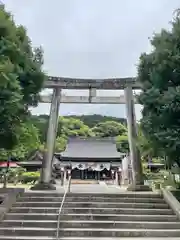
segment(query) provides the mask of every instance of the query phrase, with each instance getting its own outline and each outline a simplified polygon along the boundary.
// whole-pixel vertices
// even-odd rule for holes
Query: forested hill
[[[77,115],[66,116],[66,118],[71,117],[75,119],[78,119],[82,121],[86,125],[90,127],[91,128],[98,124],[98,123],[103,122],[109,121],[113,121],[126,125],[126,119],[122,118],[118,118],[109,116],[96,115],[97,114],[93,115],[85,115],[75,116]]]
[[[72,115],[64,116],[64,118],[69,119],[71,118],[80,120],[81,121],[86,125],[91,128],[92,128],[97,125],[97,124],[101,122],[112,121],[120,123],[124,125],[126,125],[126,119],[124,118],[119,118],[108,116],[106,116],[94,114],[95,115]],[[41,119],[47,120],[50,117],[47,115],[37,115],[39,116],[34,115],[31,117],[35,120],[41,121],[39,120]]]

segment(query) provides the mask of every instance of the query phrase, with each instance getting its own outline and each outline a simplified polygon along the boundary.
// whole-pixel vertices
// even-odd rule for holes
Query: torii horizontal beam
[[[126,104],[124,95],[119,96],[115,97],[111,96],[99,96],[91,97],[91,98],[88,96],[72,96],[62,95],[60,100],[60,104],[61,103],[69,104],[67,103],[74,104],[110,104]],[[45,103],[51,103],[52,99],[52,95],[41,95],[40,102]],[[135,96],[134,99],[135,103],[137,103]]]
[[[58,88],[56,87],[63,89],[87,89],[92,88],[106,90],[118,90],[126,88],[127,86],[131,86],[134,89],[141,89],[140,83],[138,82],[136,78],[132,77],[122,78],[117,78],[97,79],[89,79],[73,78],[59,77],[55,77],[49,76],[47,80],[46,80],[44,84],[44,88]]]

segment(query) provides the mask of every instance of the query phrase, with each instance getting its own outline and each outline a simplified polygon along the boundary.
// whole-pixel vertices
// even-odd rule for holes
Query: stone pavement
[[[72,184],[70,188],[70,192],[75,193],[117,193],[125,191],[125,189],[123,188],[118,187],[114,185],[109,186],[105,184]],[[60,184],[56,184],[56,190],[51,192],[54,192],[63,193],[67,187],[67,185],[63,186],[63,188]],[[26,189],[26,192],[28,192],[32,190]]]
[[[124,189],[119,188],[115,186],[109,186],[105,184],[72,184],[70,188],[70,191],[73,193],[119,193],[120,191],[124,191]],[[57,190],[59,189],[57,186]]]
[[[98,183],[100,184],[71,184],[70,191],[72,193],[96,193],[115,194],[122,193],[126,192],[126,188],[122,186],[122,187],[115,185],[108,185],[104,182],[102,181]],[[67,189],[67,185],[61,186],[60,181],[56,183],[56,190],[54,191],[50,191],[53,193],[65,193],[63,192]],[[141,194],[146,193],[148,192],[136,192],[136,194]],[[24,190],[27,192],[31,191],[33,190],[27,189]],[[41,192],[49,192],[48,190],[46,191],[40,191]],[[127,191],[130,193],[134,194],[134,192]],[[149,192],[149,194],[153,194],[153,192]],[[36,192],[40,192],[38,191],[36,191]]]

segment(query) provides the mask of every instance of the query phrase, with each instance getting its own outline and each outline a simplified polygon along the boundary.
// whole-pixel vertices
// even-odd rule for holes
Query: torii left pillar
[[[57,131],[57,127],[59,114],[59,110],[61,94],[61,89],[57,88],[56,87],[53,91],[53,93],[51,105],[49,120],[47,135],[47,139],[45,147],[44,155],[41,172],[40,180],[36,185],[32,187],[32,190],[54,190],[56,189],[54,185],[51,183],[52,173],[52,161],[54,153],[55,139],[56,139]]]

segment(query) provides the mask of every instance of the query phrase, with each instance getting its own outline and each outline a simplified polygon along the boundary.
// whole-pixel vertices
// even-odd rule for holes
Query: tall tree
[[[45,76],[41,68],[43,61],[43,53],[41,48],[32,49],[31,41],[27,35],[25,28],[22,26],[16,26],[10,13],[6,12],[3,5],[0,5],[0,114],[1,118],[0,123],[0,148],[11,149],[16,145],[18,141],[20,128],[22,123],[29,114],[28,110],[29,106],[36,106],[39,98],[39,93],[44,83]]]
[[[86,136],[84,137],[92,136],[93,133],[92,132],[90,128],[81,121],[79,119],[69,118],[61,117],[59,118],[58,131],[57,136],[64,136],[68,137],[79,136]]]
[[[138,125],[138,130],[137,147],[138,147],[141,154],[142,158],[146,160],[151,159],[154,157],[156,157],[161,156],[161,152],[160,149],[158,149],[156,145],[146,137],[145,136],[142,130],[140,125]]]
[[[120,123],[113,121],[108,121],[104,122],[101,122],[99,123],[92,129],[95,135],[99,137],[114,137],[119,135],[123,135],[127,133],[127,128],[123,125]]]
[[[27,156],[28,153],[35,149],[39,149],[41,145],[39,138],[39,132],[37,128],[29,121],[25,121],[27,122],[23,123],[20,129],[18,141],[18,144],[12,149],[8,151],[4,149],[1,148],[0,151],[0,160],[8,160],[6,159],[10,156],[12,156],[18,159],[22,159]]]
[[[120,135],[116,138],[117,146],[117,150],[120,152],[128,154],[130,150],[129,151],[129,147],[128,136],[126,135]]]
[[[64,137],[57,137],[55,144],[55,151],[57,152],[61,152],[65,150],[67,142],[67,139]]]
[[[154,35],[151,41],[153,49],[150,54],[143,53],[140,58],[140,62],[138,68],[138,79],[142,86],[142,91],[139,98],[139,101],[143,106],[141,125],[146,138],[147,138],[159,149],[161,149],[171,162],[176,161],[180,164],[180,156],[179,152],[180,146],[180,74],[180,19],[178,14],[172,22],[170,31],[164,29],[159,33]]]

